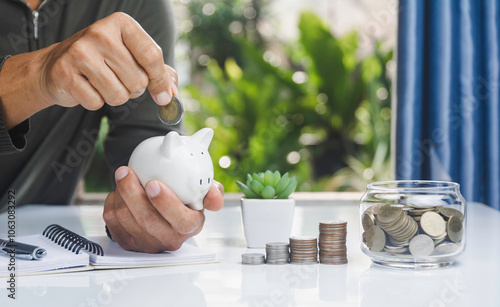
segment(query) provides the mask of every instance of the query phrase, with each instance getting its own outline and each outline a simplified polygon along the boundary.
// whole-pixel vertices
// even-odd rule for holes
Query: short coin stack
[[[289,260],[289,244],[286,242],[275,242],[273,243],[267,243],[266,246],[266,263],[269,264],[287,264]]]
[[[290,262],[297,264],[308,264],[317,263],[318,253],[318,245],[316,237],[308,236],[297,236],[293,237],[290,237]]]
[[[247,254],[242,254],[242,264],[256,265],[263,264],[265,263],[264,254],[258,253],[245,253]]]
[[[331,264],[347,264],[347,250],[346,245],[347,225],[347,221],[322,221],[319,225],[319,257],[320,263]]]

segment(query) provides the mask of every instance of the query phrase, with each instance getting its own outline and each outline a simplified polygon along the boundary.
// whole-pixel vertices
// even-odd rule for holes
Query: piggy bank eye
[[[208,178],[208,184],[210,184],[210,178]]]
[[[189,154],[192,156],[194,156],[194,154],[192,153]]]
[[[200,179],[200,185],[202,185],[202,179]]]
[[[202,156],[204,153],[205,152],[201,152]]]

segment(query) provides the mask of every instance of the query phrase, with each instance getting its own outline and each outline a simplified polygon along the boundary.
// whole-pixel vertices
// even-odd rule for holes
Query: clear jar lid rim
[[[406,189],[415,190],[419,190],[426,191],[424,190],[447,189],[459,189],[460,185],[455,182],[442,181],[430,180],[394,180],[390,181],[382,181],[374,182],[367,184],[367,189],[374,189],[390,191],[391,190],[397,190]],[[403,186],[398,186],[399,184],[403,184]],[[405,186],[406,183],[409,186]]]

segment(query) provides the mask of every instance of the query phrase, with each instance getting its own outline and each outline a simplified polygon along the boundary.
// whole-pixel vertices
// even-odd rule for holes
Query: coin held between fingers
[[[181,120],[185,111],[181,102],[176,96],[172,96],[172,99],[170,103],[164,106],[157,105],[157,111],[159,119],[166,125],[174,125],[178,124]]]

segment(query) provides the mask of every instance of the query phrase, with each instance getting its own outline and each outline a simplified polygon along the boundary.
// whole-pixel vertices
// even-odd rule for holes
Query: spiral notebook
[[[46,249],[47,256],[38,260],[25,260],[16,258],[15,274],[42,274],[100,269],[145,267],[192,264],[216,262],[215,254],[207,252],[195,246],[185,243],[176,251],[170,251],[154,254],[126,251],[115,242],[105,236],[98,236],[84,237],[58,225],[54,224],[48,226],[41,235],[16,237],[16,241],[38,246]],[[9,275],[8,266],[10,258],[5,255],[0,255],[0,277]]]

